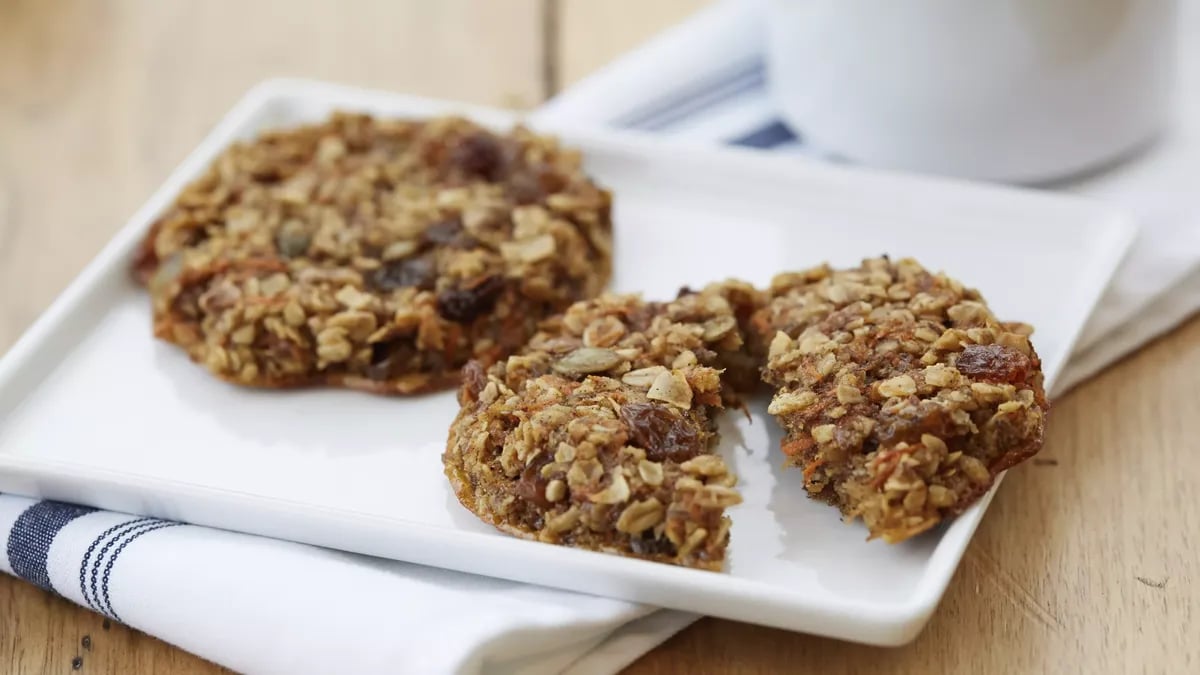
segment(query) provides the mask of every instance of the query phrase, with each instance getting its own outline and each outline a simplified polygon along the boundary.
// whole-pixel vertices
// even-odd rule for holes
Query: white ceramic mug
[[[1110,163],[1149,141],[1164,123],[1173,78],[1178,0],[766,0],[769,84],[786,121],[815,147],[867,165],[1030,184],[1057,179]]]

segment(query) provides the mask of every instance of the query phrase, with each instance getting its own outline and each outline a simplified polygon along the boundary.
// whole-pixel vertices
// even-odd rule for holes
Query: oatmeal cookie
[[[176,344],[219,377],[244,385],[278,387],[324,384],[385,393],[413,393],[452,385],[468,359],[491,363],[517,350],[535,332],[538,321],[602,290],[611,272],[612,235],[609,194],[583,175],[577,153],[519,127],[502,136],[459,118],[407,121],[374,119],[363,115],[337,114],[322,124],[266,133],[253,141],[234,145],[183,191],[146,237],[133,269],[151,292],[156,336]]]
[[[735,310],[746,297],[744,284],[731,283],[685,293],[671,303],[645,302],[635,295],[607,295],[571,306],[562,316],[548,319],[523,351],[487,369],[474,361],[467,366],[459,397],[462,409],[451,428],[444,463],[447,476],[462,505],[501,530],[525,538],[716,571],[723,566],[730,522],[723,510],[741,501],[734,476],[711,448],[716,438],[716,416],[725,401],[736,401],[735,393],[722,383],[726,360],[743,353],[743,338]]]
[[[787,432],[781,446],[789,464],[801,468],[809,494],[838,506],[848,518],[861,517],[874,537],[893,543],[907,539],[966,509],[989,489],[998,473],[1034,455],[1041,448],[1047,408],[1039,359],[1029,340],[1031,327],[999,322],[977,292],[944,275],[930,273],[910,258],[893,262],[886,258],[866,260],[859,268],[835,271],[826,266],[775,277],[770,288],[771,300],[752,320],[757,340],[769,353],[762,379],[777,389],[769,408]]]

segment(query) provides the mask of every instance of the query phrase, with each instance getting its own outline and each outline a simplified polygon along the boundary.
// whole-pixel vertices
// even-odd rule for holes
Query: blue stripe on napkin
[[[753,148],[768,149],[795,141],[799,138],[781,121],[775,120],[759,128],[744,134],[729,141],[730,144]]]
[[[82,558],[79,571],[80,589],[84,600],[91,609],[121,622],[120,616],[114,610],[109,592],[109,583],[116,561],[129,544],[144,535],[154,531],[182,525],[183,523],[153,518],[136,518],[119,524],[107,529],[94,539]],[[105,556],[111,550],[111,554],[106,561]]]
[[[761,58],[750,61],[739,63],[691,82],[680,88],[665,92],[661,97],[612,120],[613,126],[648,131],[666,131],[681,122],[702,118],[726,102],[766,89],[766,70]],[[798,142],[800,138],[781,120],[773,119],[764,125],[755,120],[757,126],[728,136],[727,144],[760,149],[771,149]]]
[[[132,544],[134,539],[157,530],[164,530],[168,527],[182,526],[182,522],[174,522],[167,520],[159,520],[156,525],[138,531],[125,538],[113,553],[113,557],[108,558],[108,562],[104,566],[104,578],[101,584],[100,591],[103,596],[104,610],[117,621],[124,623],[113,607],[113,601],[108,596],[108,575],[113,572],[113,566],[116,562],[116,558],[121,557],[121,551],[125,551],[125,546]]]
[[[7,553],[10,565],[16,575],[47,590],[54,590],[48,577],[47,560],[49,550],[57,534],[69,523],[77,518],[92,512],[97,509],[50,501],[41,501],[29,507],[15,521],[7,541]]]
[[[655,101],[652,105],[622,116],[612,122],[615,126],[647,130],[661,130],[719,104],[764,86],[765,82],[765,70],[761,60],[756,59],[750,62],[741,64],[693,83],[665,98]]]
[[[154,531],[181,525],[183,523],[157,520],[154,524],[131,533],[118,545],[105,565],[103,573],[101,586],[102,604],[101,611],[118,621],[124,622],[113,608],[109,592],[109,585],[110,575],[117,560],[129,544],[144,535]]]
[[[160,521],[154,518],[144,517],[129,520],[110,527],[95,538],[83,555],[80,565],[79,574],[80,589],[82,597],[89,607],[95,611],[103,613],[100,600],[100,593],[97,587],[100,567],[103,555],[112,547],[111,540],[103,547],[93,563],[92,556],[100,545],[105,542],[111,537],[118,538],[134,530]],[[89,578],[89,562],[92,570]]]

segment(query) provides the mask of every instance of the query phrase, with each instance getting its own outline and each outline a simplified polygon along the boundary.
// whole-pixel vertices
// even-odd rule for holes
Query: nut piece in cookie
[[[352,387],[380,393],[413,393],[452,385],[468,359],[491,363],[524,345],[540,320],[602,290],[611,272],[610,195],[583,175],[578,154],[521,128],[500,135],[456,117],[406,122],[339,113],[322,124],[269,133],[227,149],[160,217],[143,243],[133,270],[151,292],[156,336],[184,347],[190,357],[223,379],[250,386],[285,387],[317,384]]]
[[[897,543],[965,510],[989,489],[998,473],[1034,455],[1041,448],[1048,405],[1043,388],[1040,362],[1029,340],[1030,327],[998,322],[977,292],[944,275],[931,273],[912,260],[880,259],[865,260],[861,267],[835,271],[826,266],[775,277],[770,290],[772,299],[753,319],[755,342],[768,353],[762,379],[777,389],[769,409],[787,432],[781,447],[789,464],[800,467],[809,494],[837,505],[849,518],[861,517],[874,537]]]
[[[724,509],[741,502],[733,473],[712,449],[716,439],[716,419],[724,400],[737,400],[722,380],[723,356],[742,352],[742,333],[722,286],[714,286],[667,303],[647,303],[636,296],[607,295],[571,306],[563,315],[547,320],[525,349],[488,369],[478,362],[467,365],[458,398],[462,408],[451,429],[444,460],[445,471],[461,503],[483,520],[510,534],[541,541],[711,570],[722,568],[731,525]]]

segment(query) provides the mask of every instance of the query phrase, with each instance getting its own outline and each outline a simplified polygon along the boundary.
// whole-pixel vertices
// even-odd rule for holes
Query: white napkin
[[[694,615],[648,608],[630,603],[367,557],[225,531],[0,494],[0,535],[7,543],[0,569],[232,669],[250,673],[614,673],[694,620]],[[778,121],[763,87],[758,21],[751,5],[728,1],[717,5],[607,68],[547,105],[539,114],[658,132],[697,142],[731,142],[812,156]],[[1058,382],[1062,391],[1190,315],[1200,306],[1200,198],[1189,195],[1185,181],[1200,174],[1200,40],[1185,40],[1184,89],[1177,124],[1153,150],[1123,167],[1065,188],[1108,200],[1141,216],[1144,232],[1084,334],[1080,350]],[[1187,2],[1187,28],[1200,38],[1200,9]]]
[[[47,501],[0,495],[0,533],[6,533],[6,555],[0,556],[0,571],[14,574],[114,620],[130,625],[237,671],[251,673],[471,673],[572,674],[614,673],[691,621],[690,615],[657,611],[631,603],[357,555],[249,535]]]

